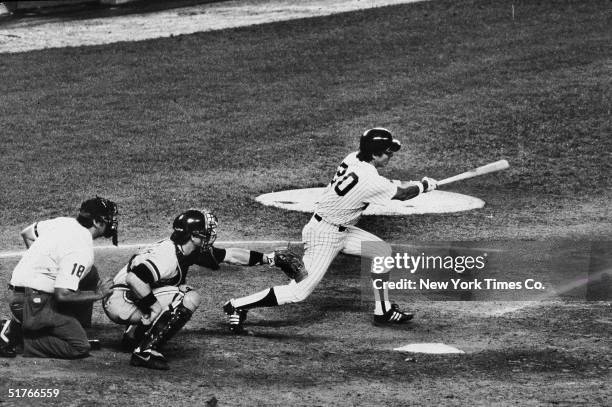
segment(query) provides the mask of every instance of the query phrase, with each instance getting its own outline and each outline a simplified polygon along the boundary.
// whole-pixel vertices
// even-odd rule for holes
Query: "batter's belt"
[[[316,213],[314,215],[314,219],[318,221],[319,222],[323,221],[337,227],[339,232],[343,232],[347,230],[347,228],[346,226],[338,225],[333,224],[324,220],[321,216]]]

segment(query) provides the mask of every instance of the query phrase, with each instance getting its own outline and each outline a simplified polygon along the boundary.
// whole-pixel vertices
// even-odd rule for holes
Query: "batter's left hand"
[[[423,188],[424,192],[429,192],[434,190],[437,189],[438,183],[437,185],[437,180],[428,177],[424,177],[421,181],[422,185],[423,183]]]

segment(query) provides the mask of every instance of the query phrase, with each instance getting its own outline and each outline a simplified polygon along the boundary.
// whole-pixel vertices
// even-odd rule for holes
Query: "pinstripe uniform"
[[[388,179],[379,175],[377,170],[372,164],[359,160],[355,151],[346,157],[338,167],[335,176],[323,193],[315,209],[315,214],[302,230],[302,238],[305,245],[304,263],[309,276],[300,283],[293,282],[289,285],[273,287],[279,305],[285,303],[298,302],[307,298],[324,276],[334,258],[341,252],[347,254],[371,258],[375,256],[391,256],[390,246],[377,236],[355,226],[367,206],[372,203],[383,204],[391,199],[397,191],[397,186]],[[374,243],[366,246],[369,252],[363,252],[362,242]]]
[[[391,256],[391,246],[378,237],[355,226],[366,208],[371,204],[384,204],[393,199],[411,199],[428,189],[432,190],[436,188],[435,180],[424,178],[422,182],[408,181],[392,181],[378,174],[378,169],[387,165],[390,159],[402,146],[387,129],[377,127],[365,131],[359,140],[359,151],[351,153],[341,162],[331,182],[324,191],[316,207],[313,216],[303,229],[302,234],[305,250],[303,260],[308,276],[299,282],[293,280],[287,285],[277,286],[243,297],[229,300],[222,309],[229,317],[229,329],[238,335],[247,332],[243,327],[248,311],[253,308],[273,306],[303,301],[309,296],[324,276],[335,257],[341,252],[347,254],[369,258]],[[400,310],[399,305],[389,302],[387,286],[383,283],[382,287],[373,286],[374,298],[374,324],[403,323],[412,319],[413,315]],[[380,270],[371,268],[373,280],[388,280],[389,269]]]

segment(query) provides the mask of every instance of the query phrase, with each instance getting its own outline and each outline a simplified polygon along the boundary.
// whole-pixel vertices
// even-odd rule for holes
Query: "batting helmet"
[[[108,199],[97,196],[94,198],[84,201],[81,205],[77,219],[81,224],[87,227],[91,226],[94,220],[101,221],[108,224],[103,237],[112,238],[112,243],[116,246],[118,243],[118,211],[116,203]]]
[[[379,155],[386,152],[397,152],[401,147],[399,140],[394,139],[390,131],[384,128],[373,128],[365,131],[360,138],[359,150],[364,154],[369,155]]]
[[[182,213],[176,217],[173,223],[173,232],[170,239],[177,244],[184,244],[193,236],[201,238],[203,242],[201,247],[207,247],[212,245],[216,239],[217,218],[211,213],[205,210],[202,211],[191,209]]]

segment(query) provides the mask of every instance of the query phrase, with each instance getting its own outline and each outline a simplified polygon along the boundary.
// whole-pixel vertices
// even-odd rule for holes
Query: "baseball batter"
[[[276,286],[248,296],[229,300],[224,307],[224,312],[229,315],[230,330],[236,333],[245,333],[243,325],[247,312],[250,308],[273,306],[303,301],[309,296],[325,274],[334,258],[341,252],[362,257],[391,256],[391,246],[378,237],[355,226],[367,206],[373,203],[386,204],[390,199],[405,200],[411,199],[422,193],[434,190],[437,186],[436,181],[426,177],[420,181],[392,181],[380,175],[377,170],[386,166],[392,157],[401,147],[400,142],[394,138],[389,130],[382,128],[374,128],[365,131],[360,138],[359,151],[349,154],[339,165],[331,182],[325,190],[317,205],[313,216],[303,229],[302,236],[305,246],[304,261],[307,277],[300,281],[291,281],[288,285]],[[388,324],[403,323],[413,318],[412,314],[401,311],[397,305],[390,302],[385,284],[381,284],[384,288],[374,289],[374,324]],[[375,273],[373,268],[373,279],[388,280],[388,269]],[[363,241],[370,243],[362,246]]]
[[[274,264],[281,267],[274,252],[268,254],[241,248],[218,248],[213,245],[216,238],[217,219],[211,212],[192,209],[184,212],[175,218],[171,237],[150,246],[132,257],[127,265],[122,268],[115,277],[113,283],[113,293],[103,301],[103,307],[107,315],[113,322],[128,326],[123,336],[122,345],[132,352],[130,363],[135,366],[161,370],[167,370],[169,366],[160,350],[189,320],[200,304],[200,295],[185,283],[190,266],[197,265],[210,269],[219,269],[219,263],[226,263],[247,266],[254,266],[264,264]]]
[[[38,223],[46,230],[36,238],[31,236],[26,243],[30,246],[13,271],[9,286],[11,295],[9,303],[12,315],[12,319],[3,326],[0,344],[2,357],[15,357],[15,340],[23,333],[24,356],[64,358],[74,358],[86,356],[91,348],[85,331],[73,312],[81,306],[103,298],[110,294],[111,281],[102,282],[93,291],[80,290],[80,284],[89,274],[94,262],[93,240],[102,237],[112,238],[116,243],[117,229],[117,205],[108,199],[97,197],[82,203],[78,218],[61,217]],[[37,223],[24,230],[29,234],[28,230],[37,231]]]

